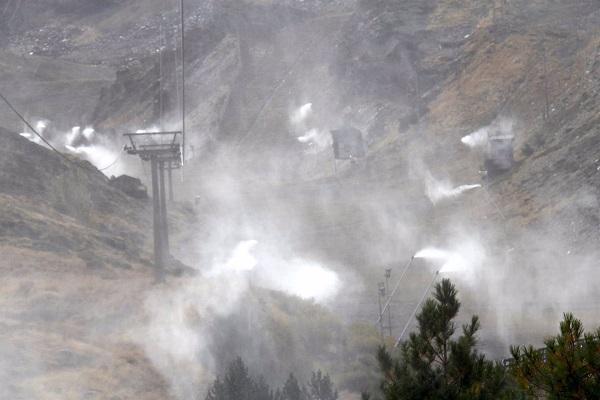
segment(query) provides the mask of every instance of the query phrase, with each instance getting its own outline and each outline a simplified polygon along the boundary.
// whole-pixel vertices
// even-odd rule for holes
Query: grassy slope
[[[85,162],[77,169],[53,153],[29,142],[10,131],[1,130],[2,156],[0,182],[0,221],[2,240],[2,256],[0,263],[3,279],[0,307],[0,318],[2,327],[0,377],[2,381],[2,397],[11,398],[65,399],[92,398],[132,398],[167,399],[166,387],[140,351],[126,335],[126,329],[138,316],[144,292],[151,286],[154,279],[144,232],[148,230],[149,210],[147,203],[131,199],[110,187],[103,176]]]
[[[595,138],[597,134],[598,44],[593,9],[544,9],[545,2],[536,2],[541,8],[531,14],[529,19],[545,12],[552,18],[535,19],[534,24],[518,12],[499,8],[495,21],[490,12],[473,6],[473,2],[441,1],[430,17],[427,29],[440,33],[454,29],[470,33],[470,37],[459,44],[451,54],[428,47],[421,67],[431,70],[443,69],[442,78],[428,93],[429,111],[425,117],[428,135],[438,144],[424,156],[435,165],[443,166],[445,173],[467,179],[476,179],[477,159],[460,147],[461,136],[489,122],[501,111],[517,118],[520,124],[517,148],[518,167],[510,176],[493,183],[492,193],[512,224],[517,226],[543,224],[561,214],[571,212],[583,219],[571,238],[580,244],[594,238],[595,205],[584,202],[581,208],[581,198],[595,198],[596,176]],[[93,269],[94,263],[81,259],[80,253],[52,256],[45,250],[33,249],[27,235],[41,235],[42,249],[68,243],[69,236],[90,237],[94,258],[114,255],[114,249],[102,242],[103,229],[92,230],[67,216],[49,209],[41,214],[35,205],[11,194],[3,196],[11,240],[19,243],[7,246],[7,271],[22,263],[32,273],[12,278],[10,298],[3,308],[7,314],[10,310],[40,310],[40,314],[53,314],[61,305],[49,312],[37,305],[47,303],[51,293],[68,293],[66,303],[77,302],[79,292],[99,288],[94,298],[107,298],[98,305],[109,309],[120,302],[121,296],[136,298],[136,287],[128,287],[133,281],[142,286],[151,279],[138,267],[131,270]],[[375,102],[390,106],[390,116],[385,124],[385,135],[375,144],[371,167],[380,182],[395,181],[405,162],[402,150],[417,129],[399,124],[393,112],[405,113],[406,107],[386,98],[360,97],[351,100],[376,109]],[[540,117],[543,96],[540,82],[542,53],[539,44],[542,37],[547,37],[548,75],[552,76],[550,88],[554,111],[550,122],[545,123]],[[70,272],[63,271],[55,278],[45,277],[39,284],[45,297],[32,297],[24,282],[41,278],[36,269],[43,259],[51,269],[83,270],[71,282],[75,292],[62,286]],[[476,201],[473,206],[473,217],[489,216],[493,221],[501,218],[489,203]],[[278,129],[284,122],[288,111],[285,104],[268,117]],[[336,232],[326,238],[332,243],[324,252],[330,252],[348,234]],[[29,233],[16,233],[15,223],[24,220],[31,221]],[[561,28],[559,21],[571,26],[579,19],[587,22],[574,34],[572,29]],[[22,334],[27,318],[16,319],[17,332],[11,340]],[[533,147],[533,154],[526,156],[521,152],[526,142]],[[35,321],[34,330],[41,331],[45,323]],[[258,139],[257,143],[269,143],[269,135]],[[110,281],[110,277],[133,277],[125,280]],[[458,68],[447,70],[449,60]],[[267,93],[270,86],[265,84],[260,93]],[[352,258],[353,250],[348,250],[344,257]],[[89,285],[76,282],[93,279]],[[339,224],[348,218],[342,214]],[[442,221],[445,211],[438,211]],[[35,304],[30,304],[31,298],[37,299]],[[354,250],[363,251],[362,245]],[[66,329],[62,324],[57,331]]]

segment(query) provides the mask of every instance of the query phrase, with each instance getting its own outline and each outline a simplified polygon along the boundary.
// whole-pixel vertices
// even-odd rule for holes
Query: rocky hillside
[[[463,247],[480,268],[467,277],[457,276],[466,309],[483,315],[483,349],[501,358],[509,345],[543,337],[567,309],[598,326],[597,283],[581,278],[594,273],[598,242],[599,164],[595,151],[600,132],[600,6],[597,1],[465,0],[249,1],[206,1],[186,5],[187,165],[176,188],[178,200],[196,201],[197,220],[180,209],[173,219],[192,221],[174,235],[178,256],[187,263],[206,271],[218,256],[242,240],[255,239],[279,257],[301,257],[319,262],[336,271],[344,282],[343,294],[327,305],[345,321],[373,322],[378,311],[374,289],[386,266],[400,266],[418,249],[428,246]],[[6,359],[26,360],[26,367],[5,377],[16,382],[11,394],[27,389],[23,398],[39,397],[44,388],[82,388],[123,387],[122,379],[155,384],[130,387],[120,398],[165,398],[170,363],[154,359],[151,367],[142,348],[121,337],[131,310],[141,310],[152,280],[147,242],[149,205],[110,188],[103,175],[86,164],[74,169],[58,157],[3,130],[4,153],[0,184],[4,254],[3,265],[9,283],[2,307],[6,339]],[[161,125],[178,130],[180,125],[181,79],[179,20],[176,5],[156,0],[90,2],[10,0],[2,12],[0,89],[31,117],[54,119],[64,127],[90,124],[118,141],[113,133]],[[500,176],[482,178],[483,150],[467,148],[460,138],[496,123],[504,123],[515,137],[515,167]],[[328,131],[349,124],[363,131],[368,145],[367,158],[356,163],[332,161]],[[402,329],[436,266],[419,261],[393,305],[395,333]],[[441,188],[466,184],[483,184],[483,188],[448,200],[432,202],[431,192]],[[267,294],[252,309],[261,315],[264,304],[274,304],[276,317],[284,307]],[[3,125],[18,131],[21,123],[2,108]],[[262,323],[290,328],[287,318],[263,317]],[[294,123],[299,107],[311,103],[311,116]],[[19,349],[29,346],[44,355],[41,362]],[[186,280],[172,283],[170,295],[190,286]],[[228,340],[212,338],[228,358]],[[185,313],[193,326],[205,313]],[[230,321],[234,337],[244,329]],[[79,370],[90,375],[78,387]],[[289,358],[296,359],[304,347],[298,346]],[[108,324],[98,323],[98,315],[107,315]],[[249,357],[265,343],[247,349]]]
[[[243,356],[255,371],[263,371],[269,381],[279,385],[292,370],[304,379],[314,366],[326,367],[335,377],[343,389],[359,390],[375,382],[335,361],[342,358],[354,366],[372,363],[376,343],[374,331],[368,327],[349,332],[329,311],[313,302],[289,297],[284,294],[252,287],[238,276],[219,278],[201,277],[176,262],[160,283],[151,260],[151,200],[133,198],[114,188],[106,177],[89,163],[73,158],[65,158],[12,132],[1,129],[0,222],[3,255],[0,266],[4,284],[0,304],[1,345],[0,392],[3,398],[26,399],[152,399],[193,398],[204,389],[213,375],[238,355]],[[172,204],[170,215],[171,234],[175,237],[174,254],[188,259],[190,227],[195,218],[195,212],[186,204]]]
[[[2,129],[0,137],[2,144],[0,191],[2,254],[0,265],[4,282],[0,307],[2,339],[1,392],[3,398],[122,398],[123,393],[137,397],[160,399],[167,397],[161,378],[150,366],[142,350],[124,335],[123,327],[128,325],[141,305],[142,293],[149,288],[154,280],[145,233],[148,229],[148,202],[133,199],[109,186],[105,177],[89,164],[75,160],[68,162],[60,156],[30,142],[14,133]],[[133,387],[126,382],[138,381],[138,386]]]
[[[213,197],[210,185],[202,184],[225,174],[254,202],[237,201],[219,191],[216,202],[231,205],[224,214],[207,214],[205,219],[231,220],[270,242],[273,232],[286,232],[294,250],[362,271],[372,288],[382,265],[401,264],[414,250],[432,243],[450,246],[461,238],[480,237],[490,267],[473,293],[479,301],[504,310],[485,319],[493,336],[504,330],[488,344],[495,354],[503,354],[508,343],[525,339],[529,332],[511,329],[528,318],[534,318],[535,331],[543,331],[566,309],[572,309],[594,322],[598,317],[587,305],[596,285],[592,282],[583,283],[584,289],[561,297],[530,289],[539,283],[537,273],[548,277],[544,284],[552,288],[571,276],[569,287],[581,286],[579,278],[589,273],[597,241],[597,158],[592,154],[598,135],[597,101],[600,84],[598,33],[600,10],[596,1],[550,2],[361,1],[341,12],[306,15],[263,38],[231,31],[206,55],[201,76],[209,82],[200,92],[201,108],[216,107],[209,125],[199,125],[202,138],[223,145],[207,146],[198,159],[190,161],[188,190]],[[290,122],[294,109],[310,101],[313,105],[312,128],[324,131],[350,123],[365,132],[370,151],[364,165],[333,165],[329,148],[309,148],[295,140],[300,134]],[[508,173],[481,181],[483,153],[461,144],[461,138],[479,129],[505,120],[513,128],[516,166]],[[429,176],[456,184],[482,183],[484,188],[461,199],[436,205],[433,212],[426,197]],[[349,300],[341,312],[352,309],[368,322],[376,312],[376,303],[364,308]],[[410,293],[396,307],[409,311],[423,284],[417,279]],[[497,302],[509,293],[517,302]],[[512,320],[518,308],[524,319]],[[235,44],[251,37],[245,46]],[[249,18],[245,22],[252,27],[255,19]]]

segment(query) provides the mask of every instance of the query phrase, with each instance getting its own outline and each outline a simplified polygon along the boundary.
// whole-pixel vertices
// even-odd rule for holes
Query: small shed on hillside
[[[333,143],[333,147],[335,159],[340,160],[349,160],[366,157],[367,147],[361,131],[352,127],[345,127],[340,129],[332,130],[331,132]]]
[[[510,170],[514,164],[514,151],[513,147],[514,137],[513,135],[497,135],[489,137],[484,161],[485,167],[489,175],[495,175]]]

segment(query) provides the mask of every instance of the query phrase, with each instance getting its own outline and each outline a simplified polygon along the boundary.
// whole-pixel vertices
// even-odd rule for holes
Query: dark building
[[[350,127],[343,128],[331,131],[333,142],[334,155],[337,160],[349,160],[366,157],[367,147],[360,130]]]
[[[484,163],[488,175],[493,176],[509,170],[513,167],[514,161],[514,157],[513,146],[514,136],[510,135],[489,136]]]

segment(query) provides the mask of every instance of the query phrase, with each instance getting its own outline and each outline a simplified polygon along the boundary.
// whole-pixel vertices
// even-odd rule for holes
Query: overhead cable
[[[45,144],[53,151],[69,163],[77,167],[82,169],[89,170],[89,168],[85,167],[84,164],[79,163],[71,159],[61,152],[55,147],[34,128],[27,120],[12,104],[0,91],[0,97],[7,105],[34,134]],[[112,163],[105,167],[101,168],[95,168],[99,171],[103,171],[108,169],[115,165],[120,159],[122,155],[122,153],[117,156],[117,157]]]
[[[62,153],[56,149],[53,145],[38,132],[10,102],[1,92],[0,97],[7,105],[21,120],[31,131],[51,149],[64,159],[70,163],[80,166],[80,165],[74,162]]]
[[[399,346],[405,333],[409,327],[412,321],[420,307],[423,302],[427,296],[431,288],[437,279],[439,275],[439,271],[436,272],[431,282],[424,292],[422,297],[409,318],[406,324],[397,340],[394,345],[394,349]]]
[[[381,320],[384,314],[390,305],[391,302],[403,279],[409,268],[414,260],[414,256],[412,256],[405,266],[405,267],[401,275],[396,284],[382,310],[382,312],[379,316],[377,322],[378,324]]]

